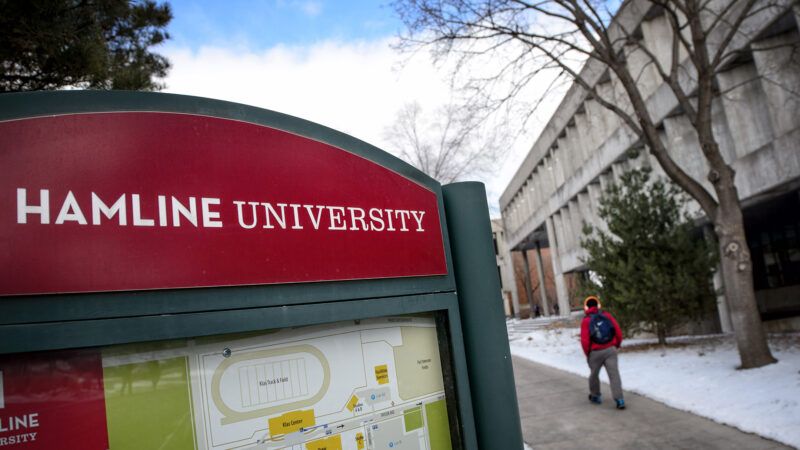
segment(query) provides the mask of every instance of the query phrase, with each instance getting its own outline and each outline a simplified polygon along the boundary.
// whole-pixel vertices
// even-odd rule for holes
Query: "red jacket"
[[[614,337],[610,342],[603,344],[594,343],[590,341],[590,331],[589,333],[590,316],[598,312],[598,307],[592,307],[585,311],[585,316],[582,321],[581,326],[581,342],[584,353],[588,355],[591,350],[602,350],[615,345],[618,349],[623,341],[622,332],[616,320],[610,313],[603,311],[601,313],[610,319],[615,329],[615,333]]]

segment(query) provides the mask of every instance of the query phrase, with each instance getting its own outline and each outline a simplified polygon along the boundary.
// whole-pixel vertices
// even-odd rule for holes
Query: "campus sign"
[[[480,182],[443,185],[389,154],[337,131],[279,113],[216,100],[156,93],[67,91],[1,95],[0,105],[0,449],[169,449],[464,450],[523,447],[485,192]]]
[[[147,112],[120,112],[42,117],[0,122],[0,166],[5,174],[0,179],[0,262],[0,295],[133,290],[346,280],[439,275],[447,274],[447,269],[436,193],[369,160],[330,145],[284,131],[250,123],[196,115]]]

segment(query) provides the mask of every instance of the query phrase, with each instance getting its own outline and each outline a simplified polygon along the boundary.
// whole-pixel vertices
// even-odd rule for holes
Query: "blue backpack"
[[[597,344],[606,344],[612,341],[615,335],[615,328],[612,322],[605,314],[598,312],[590,316],[590,337],[591,341]]]

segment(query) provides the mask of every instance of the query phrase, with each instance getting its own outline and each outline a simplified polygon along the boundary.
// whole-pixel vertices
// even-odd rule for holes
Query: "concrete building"
[[[736,42],[743,55],[717,77],[722,95],[714,101],[714,128],[725,156],[734,166],[739,194],[743,200],[749,247],[752,253],[758,304],[764,320],[796,318],[800,316],[800,127],[800,34],[800,6],[763,13],[751,39]],[[603,189],[631,167],[651,166],[658,176],[664,176],[657,162],[613,113],[609,112],[577,85],[572,86],[500,198],[500,206],[509,250],[542,259],[541,249],[549,247],[557,300],[562,315],[579,306],[581,301],[570,294],[570,280],[586,272],[580,240],[584,221],[604,226],[598,218],[598,205]],[[651,66],[632,56],[628,60],[647,98],[648,106],[674,159],[687,172],[713,192],[706,179],[707,169],[694,131],[671,92]],[[669,61],[671,32],[667,17],[650,3],[632,1],[622,9],[615,20],[638,24],[637,36],[657,58]],[[618,92],[618,82],[597,64],[589,63],[580,72],[603,94]],[[723,295],[717,300],[722,330],[731,330]],[[690,207],[699,224],[705,220],[697,204]]]
[[[514,303],[518,298],[516,288],[515,278],[513,270],[513,262],[511,259],[511,254],[508,250],[503,227],[501,219],[493,219],[491,225],[498,273],[501,284],[501,293],[503,300],[504,310],[507,317],[514,315],[514,311],[519,311],[519,303]]]

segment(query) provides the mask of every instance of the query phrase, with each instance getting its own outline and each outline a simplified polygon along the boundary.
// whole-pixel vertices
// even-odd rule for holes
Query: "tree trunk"
[[[657,334],[658,342],[659,344],[662,348],[666,346],[666,339],[667,335],[666,330],[663,326],[657,326]]]
[[[715,230],[718,240],[721,268],[725,294],[737,343],[742,369],[755,368],[777,362],[770,351],[758,309],[753,286],[752,262],[746,240],[742,213],[738,198],[735,194],[735,186],[732,190],[719,186],[717,190],[720,198],[719,212],[715,221]]]
[[[741,369],[755,368],[777,362],[770,351],[757,305],[754,289],[751,257],[746,238],[742,209],[737,189],[735,185],[735,171],[725,162],[713,133],[711,115],[711,92],[710,77],[701,77],[701,86],[706,85],[698,97],[698,115],[696,128],[702,151],[709,166],[708,180],[712,183],[718,199],[718,207],[712,212],[706,211],[715,226],[714,230],[718,240],[720,263],[725,292],[741,362]]]

